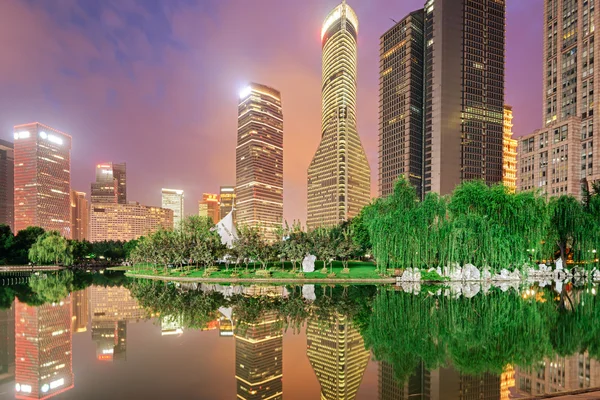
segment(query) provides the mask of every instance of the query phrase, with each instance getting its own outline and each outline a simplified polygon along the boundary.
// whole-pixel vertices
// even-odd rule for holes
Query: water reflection
[[[512,399],[600,386],[600,305],[596,296],[597,287],[566,285],[559,294],[554,287],[529,286],[505,289],[480,288],[474,296],[471,289],[421,287],[417,294],[385,286],[288,286],[238,287],[211,285],[180,285],[146,281],[84,279],[56,277],[34,279],[32,284],[0,288],[8,306],[0,311],[0,399],[8,391],[17,398],[85,398],[91,383],[101,371],[119,371],[111,378],[121,391],[118,375],[131,379],[167,364],[172,366],[159,372],[166,383],[177,380],[184,370],[213,370],[220,383],[208,381],[226,398],[253,399],[303,399],[307,398],[336,399],[426,400]],[[170,389],[180,397],[194,396],[195,390],[180,383]],[[138,394],[142,397],[161,398],[151,380]],[[95,398],[128,398],[101,386]],[[195,351],[205,343],[211,346],[184,363],[181,354]],[[141,367],[139,362],[146,353],[152,352],[152,365]],[[305,396],[296,387],[300,387],[313,395]]]

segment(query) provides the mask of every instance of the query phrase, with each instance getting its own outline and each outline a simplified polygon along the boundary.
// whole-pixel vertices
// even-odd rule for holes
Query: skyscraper
[[[87,240],[88,236],[88,218],[89,214],[88,205],[85,192],[80,192],[73,190],[71,192],[71,225],[72,239],[81,241],[82,240]]]
[[[307,343],[307,356],[321,387],[321,400],[354,400],[357,393],[371,354],[365,348],[362,336],[342,314],[331,316],[329,321],[309,320],[306,327]]]
[[[240,93],[240,102],[238,108],[238,129],[236,155],[236,218],[238,224],[259,227],[265,238],[272,241],[276,238],[275,229],[281,226],[283,219],[283,118],[280,93],[275,89],[256,83],[252,83]]]
[[[127,203],[126,188],[126,164],[124,163],[118,164],[109,162],[96,165],[96,178],[95,182],[91,184],[91,203],[114,203],[125,204]]]
[[[36,122],[14,127],[14,157],[14,194],[15,232],[31,226],[39,226],[47,230],[56,230],[66,237],[71,239],[70,162],[71,136],[45,125]]]
[[[580,198],[583,185],[600,180],[600,150],[596,150],[600,144],[594,137],[599,135],[600,121],[596,121],[599,114],[594,112],[594,87],[600,80],[599,68],[594,68],[594,54],[598,54],[600,41],[595,40],[595,26],[600,26],[600,13],[594,11],[594,2],[579,0],[549,0],[544,3],[543,91],[545,101],[543,109],[544,127],[519,138],[517,181],[518,190],[536,189],[550,196],[569,194]]]
[[[0,310],[0,385],[10,380],[14,379],[15,369],[15,306],[13,305],[9,308],[4,310]]]
[[[505,0],[427,0],[424,9],[413,12],[381,37],[380,85],[380,194],[390,194],[395,178],[403,174],[416,188],[421,197],[428,192],[451,193],[458,184],[466,180],[481,179],[490,184],[503,182],[503,161],[505,26]]]
[[[424,67],[424,10],[421,9],[410,14],[385,33],[380,39],[380,64],[379,153],[379,196],[386,196],[392,193],[395,181],[402,175],[415,187],[418,195],[422,197],[423,169],[423,115],[424,93],[423,81]]]
[[[218,196],[217,194],[203,193],[203,199],[198,202],[198,216],[210,217],[212,221],[216,224],[220,218],[219,212],[220,208]]]
[[[281,323],[276,313],[270,312],[261,316],[259,321],[255,323],[249,323],[243,326],[238,325],[235,329],[235,339],[237,398],[243,400],[255,400],[264,399],[281,400],[283,396],[283,384],[282,380],[283,374],[283,337]]]
[[[50,303],[35,307],[15,299],[15,379],[16,399],[39,399],[51,397],[74,387],[74,377],[72,369],[72,348],[71,311],[70,296],[57,303]]]
[[[516,179],[517,167],[516,163],[517,153],[517,140],[512,138],[513,114],[511,105],[504,105],[504,119],[503,142],[503,183],[511,192],[515,192],[516,188]]]
[[[184,194],[183,190],[172,189],[168,189],[162,188],[162,208],[173,210],[173,225],[175,229],[178,229],[184,216]]]
[[[234,209],[236,196],[235,193],[235,186],[221,186],[220,189],[219,199],[220,205],[220,218],[224,217],[230,212]]]
[[[326,18],[321,30],[322,58],[322,123],[320,143],[308,168],[308,195],[307,228],[312,229],[319,226],[332,226],[353,217],[370,201],[370,168],[357,131],[356,111],[357,47],[358,20],[354,11],[344,1],[332,10]]]
[[[4,224],[10,226],[12,231],[14,229],[14,148],[13,144],[3,140],[0,140],[0,224]]]
[[[71,293],[72,315],[72,322],[71,329],[73,333],[78,333],[86,331],[89,320],[89,288],[77,291]]]

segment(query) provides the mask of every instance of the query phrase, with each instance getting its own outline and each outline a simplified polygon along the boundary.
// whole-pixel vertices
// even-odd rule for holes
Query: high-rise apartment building
[[[168,189],[162,188],[162,208],[173,210],[173,227],[177,230],[180,226],[181,222],[185,215],[184,212],[184,191],[175,189]]]
[[[243,400],[255,400],[266,399],[279,400],[283,399],[283,335],[280,320],[275,312],[270,312],[261,316],[257,323],[249,323],[243,327],[235,327],[235,350],[237,393],[237,398]]]
[[[516,162],[517,154],[517,140],[512,138],[513,133],[512,130],[513,122],[512,124],[513,116],[512,107],[508,105],[504,105],[504,119],[503,142],[503,183],[513,194],[516,190],[516,178],[517,166]]]
[[[198,202],[198,216],[210,217],[212,221],[216,224],[220,219],[220,209],[219,198],[217,194],[203,193],[203,199]]]
[[[14,204],[15,232],[31,226],[39,226],[45,229],[58,231],[67,238],[71,238],[70,164],[71,136],[48,126],[35,122],[35,123],[14,126]]]
[[[238,108],[238,127],[236,157],[236,185],[235,189],[236,203],[236,219],[238,224],[258,227],[267,240],[276,240],[275,229],[281,226],[283,219],[283,118],[280,92],[270,87],[255,83],[252,83],[240,93],[240,102]]]
[[[413,12],[382,36],[380,47],[380,194],[391,193],[394,180],[403,174],[416,188],[420,197],[429,192],[450,194],[459,183],[466,180],[481,179],[490,184],[503,182],[503,128],[505,37],[505,0],[427,0],[424,9]]]
[[[424,70],[424,10],[421,9],[410,14],[380,37],[380,59],[379,158],[379,196],[389,196],[393,191],[395,181],[402,175],[415,187],[418,196],[422,197],[423,169],[423,116],[424,94],[423,78]]]
[[[74,377],[72,369],[72,350],[71,311],[70,297],[66,297],[61,302],[34,307],[15,299],[15,381],[16,399],[42,399],[51,397],[67,391],[74,387]]]
[[[95,182],[91,184],[91,203],[114,203],[125,204],[127,203],[126,186],[126,164],[124,163],[118,164],[109,162],[96,165],[96,178]]]
[[[332,226],[355,216],[370,200],[370,167],[357,130],[356,106],[357,78],[357,47],[358,19],[354,11],[344,1],[332,10],[326,18],[321,30],[322,58],[322,123],[320,143],[308,168],[308,194],[307,227],[313,229],[319,226]]]
[[[89,241],[94,242],[108,240],[112,240],[129,241],[149,234],[155,232],[160,229],[172,230],[174,225],[173,218],[173,211],[169,209],[140,205],[139,203],[131,202],[128,204],[92,204],[90,208],[89,227]]]
[[[309,320],[306,327],[307,343],[307,356],[321,387],[321,400],[354,400],[357,393],[371,354],[365,348],[362,336],[343,315],[339,314],[331,317],[330,321]]]
[[[522,190],[537,189],[548,195],[570,194],[580,198],[582,186],[600,179],[600,150],[595,150],[599,144],[598,140],[594,141],[594,136],[598,137],[600,121],[595,121],[598,117],[598,113],[594,114],[594,88],[600,81],[599,70],[594,68],[594,56],[600,49],[600,41],[595,41],[595,26],[600,24],[600,13],[594,11],[594,2],[583,0],[549,0],[544,3],[544,52],[543,67],[544,77],[543,86],[544,100],[543,117],[544,127],[519,139],[517,178],[517,189]]]
[[[235,201],[236,197],[235,192],[235,186],[221,186],[220,189],[219,199],[220,205],[220,218],[223,218],[233,210],[235,206]]]
[[[71,225],[72,239],[81,241],[83,240],[87,240],[88,236],[88,215],[89,217],[88,203],[85,192],[80,192],[73,190],[71,192]]]
[[[14,232],[14,147],[12,143],[0,139],[0,224],[8,225]]]

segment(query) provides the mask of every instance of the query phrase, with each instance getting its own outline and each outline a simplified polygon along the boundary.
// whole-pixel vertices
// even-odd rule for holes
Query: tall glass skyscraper
[[[14,229],[14,148],[13,144],[4,140],[0,140],[0,224],[4,224],[10,226],[12,231]]]
[[[162,208],[169,209],[173,211],[173,225],[175,229],[178,229],[182,220],[185,216],[184,211],[184,194],[183,190],[173,189],[168,189],[162,188]]]
[[[110,203],[127,204],[126,186],[126,163],[115,163],[109,162],[96,165],[96,181],[91,184],[91,203]]]
[[[14,127],[14,193],[15,233],[30,226],[39,226],[47,230],[54,230],[58,231],[67,238],[71,238],[70,163],[71,137],[67,134],[45,125],[37,122]]]
[[[330,12],[323,25],[321,34],[322,50],[322,126],[320,143],[308,169],[308,200],[307,225],[309,229],[321,226],[335,225],[358,214],[363,206],[370,202],[370,168],[357,131],[356,109],[357,47],[358,20],[354,11],[344,1]]]
[[[283,219],[283,118],[280,93],[274,89],[260,84],[252,83],[240,93],[240,103],[238,109],[238,130],[236,154],[236,173],[235,204],[237,225],[258,226],[267,240],[276,239],[275,229],[281,226]]]

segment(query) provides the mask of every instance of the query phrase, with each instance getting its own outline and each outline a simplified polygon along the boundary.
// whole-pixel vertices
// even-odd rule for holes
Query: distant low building
[[[90,234],[89,241],[94,242],[108,240],[114,240],[129,241],[154,232],[162,228],[168,230],[173,229],[173,211],[169,209],[141,205],[135,201],[128,204],[92,204],[90,211]]]
[[[203,193],[203,199],[198,202],[198,215],[205,217],[210,217],[212,221],[216,224],[220,219],[220,214],[219,199],[217,194],[207,193]]]

